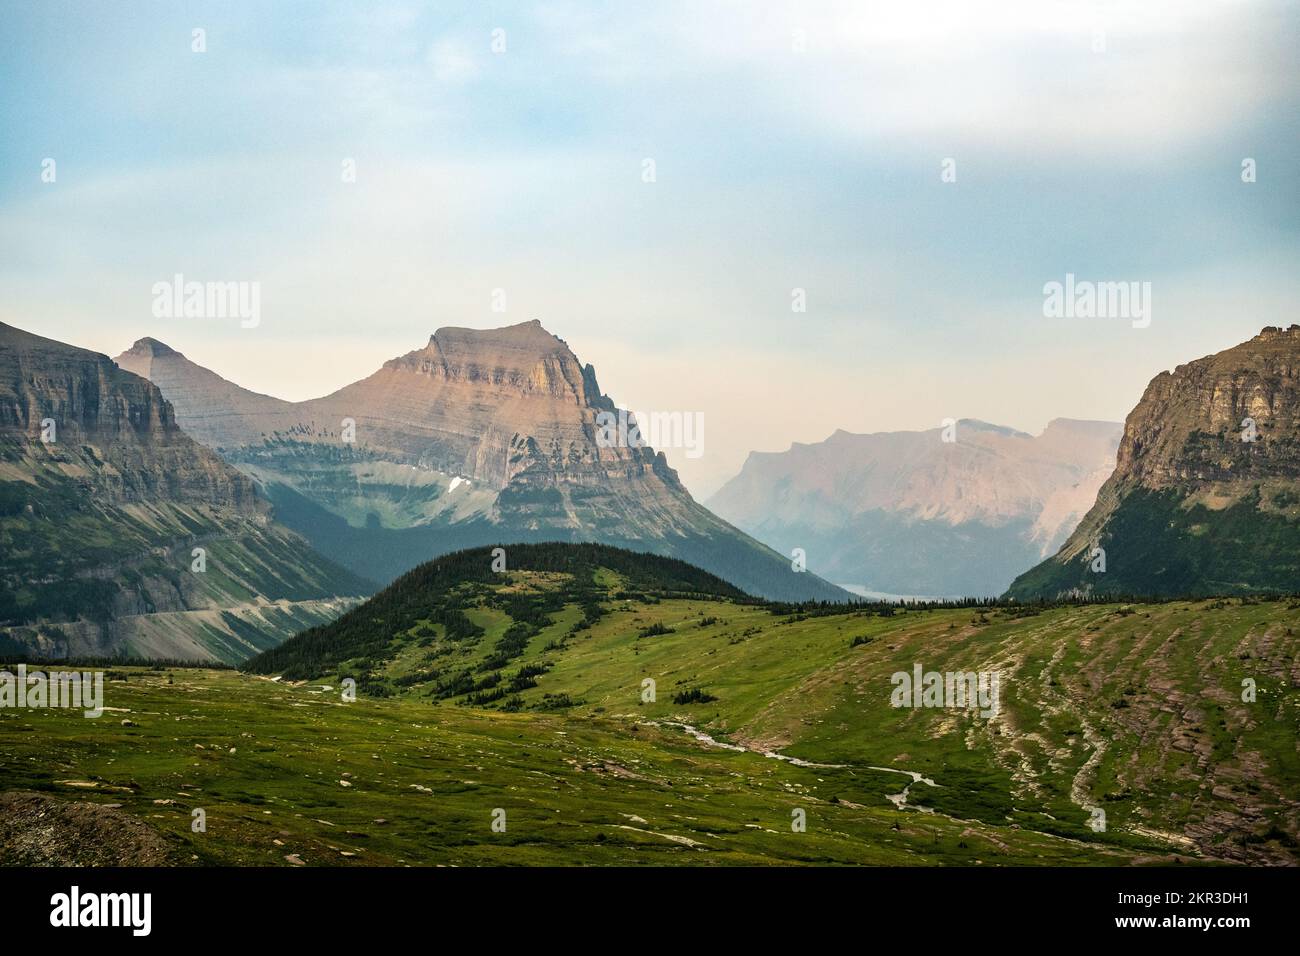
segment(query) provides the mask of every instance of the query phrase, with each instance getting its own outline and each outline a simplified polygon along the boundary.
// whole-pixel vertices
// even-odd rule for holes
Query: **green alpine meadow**
[[[7,816],[62,812],[74,832],[100,832],[103,814],[139,825],[110,827],[90,846],[40,844],[10,822],[0,828],[0,853],[8,863],[90,862],[77,853],[172,865],[346,866],[527,865],[1026,865],[1295,864],[1300,694],[1293,675],[1300,605],[1294,598],[1040,605],[786,605],[761,602],[682,562],[602,546],[554,544],[474,549],[424,564],[337,621],[307,630],[235,670],[147,665],[105,667],[105,715],[92,721],[70,711],[0,709],[0,773],[7,784]],[[895,706],[897,689],[919,667],[924,673],[998,673],[997,714],[946,706]]]

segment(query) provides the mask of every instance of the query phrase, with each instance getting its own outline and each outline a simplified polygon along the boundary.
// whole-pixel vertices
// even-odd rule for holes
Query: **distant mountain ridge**
[[[599,388],[593,366],[581,364],[566,343],[532,321],[495,330],[440,328],[423,347],[389,361],[373,374],[321,398],[291,403],[240,388],[153,339],[142,339],[115,360],[123,367],[149,377],[171,401],[184,428],[265,487],[281,519],[307,536],[319,550],[360,574],[386,581],[437,555],[492,542],[593,541],[680,558],[709,571],[755,595],[784,600],[846,600],[850,595],[811,574],[793,572],[790,561],[713,515],[691,497],[662,453],[648,447],[605,447],[597,439],[596,415],[616,409]]]
[[[374,588],[372,584],[311,552],[302,539],[272,521],[270,505],[257,494],[254,482],[186,435],[157,387],[99,355],[0,323],[0,652],[240,660],[306,626],[328,620]],[[204,570],[194,571],[194,548],[202,548]]]
[[[1100,490],[1095,505],[1057,553],[1015,580],[1008,596],[1025,599],[1068,593],[1172,596],[1300,591],[1300,324],[1285,329],[1269,326],[1247,342],[1156,375],[1126,421],[1115,472]]]
[[[1015,575],[1058,547],[1090,505],[1113,465],[1121,428],[1117,423],[1055,419],[1036,437],[1001,426],[967,419],[957,421],[949,443],[943,429],[860,435],[838,430],[822,443],[795,444],[785,453],[751,453],[742,470],[706,503],[721,516],[784,552],[797,546],[806,550],[809,568],[831,580],[877,592],[917,595],[994,595],[1002,592]]]

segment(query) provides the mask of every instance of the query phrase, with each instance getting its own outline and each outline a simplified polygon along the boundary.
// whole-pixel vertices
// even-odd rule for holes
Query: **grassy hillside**
[[[516,554],[506,574],[491,573],[486,552],[466,552],[447,565],[430,564],[337,623],[309,632],[252,662],[253,671],[335,682],[351,676],[365,697],[514,714],[559,715],[580,723],[612,720],[628,734],[693,728],[712,739],[704,745],[768,752],[835,766],[817,769],[820,795],[870,807],[900,792],[909,772],[935,782],[913,784],[905,803],[961,819],[1128,847],[1164,847],[1229,860],[1295,860],[1300,766],[1295,744],[1299,701],[1291,670],[1300,603],[1249,601],[979,609],[783,608],[738,597],[705,578],[675,579],[654,559],[601,548],[578,553],[556,546]],[[963,709],[891,707],[891,674],[923,670],[999,673],[1001,714],[989,720]],[[1257,685],[1254,703],[1240,699],[1247,677]],[[1099,809],[1105,813],[1105,834],[1091,830]],[[654,681],[654,701],[645,700],[646,680]]]
[[[67,712],[0,710],[0,777],[6,787],[114,803],[160,830],[181,858],[201,862],[293,864],[577,863],[1112,864],[1172,862],[1300,863],[1299,675],[1295,669],[1300,603],[1244,600],[994,608],[783,607],[755,602],[701,571],[677,563],[603,547],[507,548],[507,572],[493,573],[486,548],[429,563],[334,624],[305,633],[250,663],[250,671],[297,674],[303,681],[247,673],[121,669],[106,691],[111,713],[95,722]],[[1001,684],[997,716],[948,707],[893,707],[893,673],[923,670],[997,672]],[[189,831],[194,808],[208,812],[208,833]],[[355,702],[341,694],[347,676],[358,681]],[[498,808],[506,812],[506,832],[491,829]],[[806,832],[791,829],[796,810],[806,816]],[[1242,701],[1245,680],[1254,681],[1254,699]]]
[[[194,503],[169,501],[107,502],[88,492],[82,483],[47,468],[19,468],[24,462],[13,445],[0,446],[0,648],[14,654],[23,649],[44,655],[95,654],[239,662],[304,628],[329,620],[374,589],[374,585],[311,551],[300,537],[260,516]],[[195,546],[206,550],[205,571],[191,571]]]
[[[501,865],[1116,864],[1147,858],[1139,851],[894,809],[882,794],[899,789],[896,775],[871,775],[878,793],[869,805],[852,804],[825,772],[751,754],[706,747],[680,732],[605,714],[576,719],[560,713],[500,713],[404,700],[341,702],[336,687],[292,686],[228,672],[120,669],[105,691],[112,713],[94,721],[66,711],[0,710],[0,780],[14,791],[37,790],[57,799],[117,806],[162,836],[175,859],[199,865]],[[0,864],[31,856],[32,832],[25,830],[20,845],[5,845],[5,800],[0,797]],[[123,839],[116,861],[128,863],[157,856],[157,846]],[[192,832],[195,809],[205,810],[207,832]],[[794,810],[806,812],[806,832],[791,830]],[[493,812],[505,811],[505,832],[493,831]]]
[[[1072,591],[1101,595],[1199,596],[1295,592],[1300,586],[1300,516],[1295,513],[1300,499],[1291,483],[1258,485],[1231,503],[1212,502],[1214,507],[1176,492],[1136,489],[1121,497],[1095,539],[1106,552],[1106,571],[1101,574],[1091,571],[1091,547],[1071,556],[1064,552],[1045,561],[1016,578],[1007,595],[1020,600],[1050,598]]]
[[[308,631],[249,662],[245,668],[254,673],[281,673],[290,678],[306,678],[333,672],[346,663],[347,676],[359,678],[369,693],[387,695],[393,690],[388,682],[372,680],[373,673],[409,646],[430,647],[439,636],[445,648],[484,652],[471,662],[479,670],[499,671],[506,661],[520,656],[528,640],[553,622],[547,615],[576,607],[587,627],[605,612],[603,602],[608,598],[687,595],[756,602],[727,582],[682,561],[595,544],[550,544],[512,545],[502,548],[505,574],[494,570],[494,548],[484,547],[463,551],[423,564],[338,621]],[[491,643],[482,641],[487,631],[479,622],[506,623]],[[457,681],[472,680],[467,665],[458,672]],[[523,573],[524,586],[512,584]]]

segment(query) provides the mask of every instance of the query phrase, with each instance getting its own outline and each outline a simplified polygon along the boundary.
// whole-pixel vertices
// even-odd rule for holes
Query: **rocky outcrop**
[[[342,448],[345,421],[355,425],[355,449],[371,457],[462,476],[500,491],[518,477],[560,476],[577,481],[633,478],[658,468],[661,477],[680,489],[676,476],[650,448],[598,448],[595,415],[614,406],[599,391],[593,368],[582,366],[568,346],[535,321],[497,330],[440,329],[424,347],[389,361],[373,375],[319,399],[290,403],[240,388],[153,339],[142,339],[115,360],[121,367],[152,379],[175,405],[187,431],[209,446],[243,459],[239,451],[279,441]]]
[[[721,516],[779,549],[804,547],[811,568],[837,582],[875,592],[922,595],[990,595],[1000,593],[1018,572],[1056,549],[1094,501],[1096,492],[1113,467],[1121,427],[1115,423],[1056,419],[1038,437],[974,420],[960,420],[948,436],[942,427],[925,431],[859,434],[837,431],[823,443],[797,444],[781,453],[752,453],[740,473],[706,503]]]
[[[164,833],[114,805],[60,799],[47,794],[24,791],[0,792],[0,867],[76,867],[181,866],[194,858],[182,852],[179,841],[169,840]],[[87,789],[95,789],[95,781],[73,781],[71,785],[85,784]]]
[[[755,594],[782,599],[844,599],[848,595],[812,575],[793,572],[789,562],[695,503],[662,453],[639,442],[601,442],[599,415],[616,407],[600,390],[593,367],[581,363],[566,343],[533,321],[495,330],[440,328],[424,347],[388,361],[372,375],[321,398],[292,404],[242,389],[153,340],[143,339],[116,359],[121,365],[149,376],[174,404],[183,427],[258,481],[277,504],[278,513],[328,555],[367,576],[387,580],[434,556],[463,548],[505,541],[595,541],[687,559]]]
[[[1277,478],[1294,481],[1300,474],[1300,324],[1287,329],[1267,328],[1245,344],[1156,375],[1126,422],[1115,471],[1115,486],[1138,485],[1155,491],[1172,488],[1190,490],[1215,482],[1243,482]],[[1252,422],[1256,441],[1241,440],[1248,437]]]
[[[211,505],[250,514],[267,512],[266,503],[258,499],[252,482],[187,436],[176,423],[173,408],[150,381],[124,372],[106,357],[55,342],[0,323],[0,436],[11,444],[11,454],[20,448],[37,452],[43,461],[84,483],[100,501],[124,503],[168,501]]]
[[[186,435],[157,386],[99,355],[0,324],[0,653],[240,660],[283,640],[300,627],[330,619],[371,590],[372,584],[315,554],[301,537],[275,523],[253,480]]]
[[[1100,490],[1096,503],[1057,554],[1017,579],[1008,593],[1019,598],[1048,597],[1061,593],[1192,595],[1295,590],[1300,582],[1300,324],[1286,329],[1268,327],[1246,343],[1156,375],[1127,419],[1113,475]]]

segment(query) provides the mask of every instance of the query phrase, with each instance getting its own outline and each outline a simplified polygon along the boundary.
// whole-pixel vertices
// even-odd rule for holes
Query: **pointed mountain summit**
[[[1270,327],[1243,344],[1156,375],[1126,422],[1114,473],[1101,489],[1093,507],[1057,554],[1019,577],[1007,593],[1019,599],[1050,598],[1065,593],[1175,596],[1290,591],[1300,588],[1300,324],[1286,329]]]
[[[112,360],[120,367],[154,383],[175,407],[177,416],[188,434],[209,448],[243,444],[252,434],[260,434],[263,427],[273,428],[289,407],[289,403],[241,388],[191,361],[182,353],[155,339],[146,337],[135,342],[133,347]]]
[[[44,655],[130,656],[240,661],[305,627],[331,619],[372,589],[372,584],[315,554],[302,538],[273,522],[269,503],[257,494],[254,482],[184,433],[158,387],[95,353],[0,324],[0,652]]]
[[[150,358],[180,355],[165,344],[151,337],[144,337],[136,342],[128,354],[146,356]]]
[[[794,572],[789,561],[720,519],[693,500],[662,453],[644,445],[602,441],[598,414],[616,411],[614,402],[601,392],[594,368],[582,364],[569,346],[535,320],[499,329],[441,328],[420,348],[388,361],[374,373],[321,398],[291,403],[245,390],[160,344],[142,340],[116,361],[151,378],[174,405],[184,428],[258,482],[276,505],[278,516],[308,537],[318,549],[364,576],[386,581],[431,558],[465,548],[505,542],[588,541],[681,558],[759,596],[785,600],[844,600],[848,595],[811,574]]]

